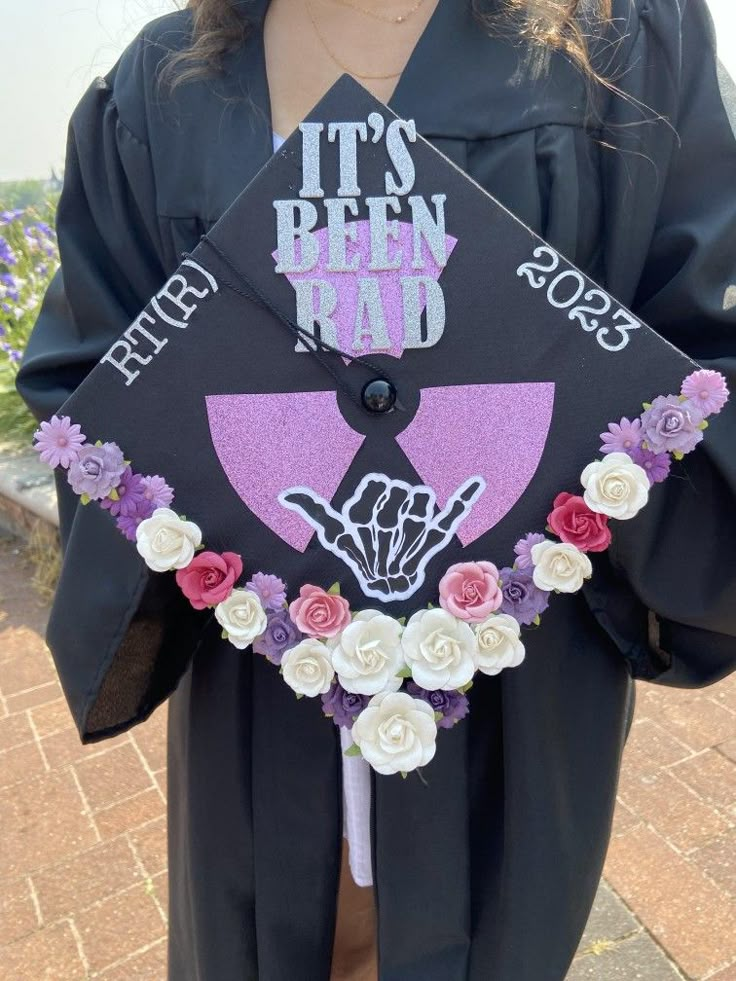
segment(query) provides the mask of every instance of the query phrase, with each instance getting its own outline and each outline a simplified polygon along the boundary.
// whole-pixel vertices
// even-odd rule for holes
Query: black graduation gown
[[[614,548],[596,561],[596,575],[583,592],[549,608],[542,631],[528,635],[525,669],[475,681],[470,719],[442,736],[428,782],[375,776],[372,823],[381,981],[562,981],[591,907],[607,846],[633,677],[684,687],[712,684],[736,665],[735,483],[732,431],[723,415],[687,463],[687,480],[668,480],[638,520],[617,525]],[[100,740],[141,721],[169,695],[170,978],[175,981],[320,981],[329,975],[341,830],[340,756],[337,732],[309,699],[297,703],[271,666],[220,641],[218,627],[190,608],[168,576],[151,575],[102,510],[82,507],[60,480],[61,534],[67,554],[47,636],[83,740]],[[712,26],[704,0],[615,2],[617,21],[595,51],[598,64],[617,79],[628,98],[596,92],[591,115],[579,73],[559,54],[538,78],[518,71],[520,48],[483,35],[461,0],[441,0],[389,105],[530,226],[649,324],[701,363],[733,375],[736,350],[736,309],[729,289],[736,275],[736,139],[723,99],[730,82],[717,67]],[[259,1],[254,32],[217,82],[187,84],[173,103],[156,92],[156,68],[165,49],[185,44],[191,13],[177,12],[149,24],[107,76],[92,84],[72,116],[58,229],[63,267],[49,288],[18,377],[18,389],[40,419],[53,413],[263,163],[272,150]]]

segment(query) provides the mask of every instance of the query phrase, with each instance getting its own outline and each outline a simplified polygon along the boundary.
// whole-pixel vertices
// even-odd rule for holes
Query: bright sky
[[[2,56],[2,87],[0,91],[0,117],[2,124],[0,139],[0,180],[47,177],[52,166],[60,167],[63,161],[67,122],[71,112],[92,78],[107,71],[144,23],[176,6],[174,0],[27,0],[23,2],[3,2],[2,31],[5,39]],[[719,33],[721,60],[736,78],[736,13],[733,0],[709,0]]]

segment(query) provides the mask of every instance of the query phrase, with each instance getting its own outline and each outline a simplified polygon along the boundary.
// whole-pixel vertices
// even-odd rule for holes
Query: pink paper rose
[[[188,565],[176,572],[176,581],[182,591],[195,609],[204,609],[218,604],[226,599],[232,591],[235,582],[243,572],[242,559],[238,554],[230,552],[219,553],[204,551],[196,555]]]
[[[440,605],[459,619],[471,622],[480,622],[500,607],[503,597],[499,584],[499,572],[494,564],[484,561],[455,564],[449,568],[439,583]]]
[[[339,595],[332,594],[319,587],[307,584],[301,587],[299,597],[289,604],[289,615],[301,632],[315,638],[334,637],[350,624],[351,616],[348,601]]]

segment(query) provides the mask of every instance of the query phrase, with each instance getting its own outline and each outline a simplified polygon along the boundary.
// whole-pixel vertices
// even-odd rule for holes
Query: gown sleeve
[[[165,280],[169,271],[162,268],[153,170],[144,132],[136,131],[122,118],[121,101],[128,107],[128,118],[144,120],[142,37],[131,45],[108,75],[92,83],[73,112],[68,129],[65,170],[56,223],[61,264],[47,290],[16,379],[17,389],[38,420],[52,416]],[[111,736],[146,718],[173,690],[191,658],[205,622],[181,595],[172,576],[151,574],[135,549],[101,507],[81,506],[66,481],[64,471],[56,471],[63,563],[46,635],[68,703],[84,743]]]
[[[626,145],[609,156],[608,188],[621,218],[611,223],[609,286],[614,295],[633,295],[632,309],[651,327],[704,366],[725,374],[733,397],[721,414],[714,417],[701,445],[683,460],[664,484],[655,486],[648,505],[635,520],[616,523],[613,546],[592,579],[588,596],[594,612],[627,659],[633,676],[672,686],[699,687],[717,681],[736,667],[736,348],[736,101],[733,83],[717,59],[714,26],[705,0],[645,0],[620,84],[633,99],[614,98],[616,123],[610,130],[614,145]],[[652,109],[661,112],[656,138],[645,138],[642,118]],[[638,271],[638,281],[627,282]]]

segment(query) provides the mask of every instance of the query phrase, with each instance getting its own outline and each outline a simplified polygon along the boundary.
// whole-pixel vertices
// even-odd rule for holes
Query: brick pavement
[[[47,610],[28,586],[29,574],[16,542],[0,542],[0,977],[1,981],[164,980],[166,951],[165,708],[132,732],[92,747],[81,747],[62,697],[52,663],[42,639]],[[620,785],[620,799],[604,882],[568,981],[667,981],[671,979],[736,980],[736,676],[710,689],[690,693],[642,685]]]

